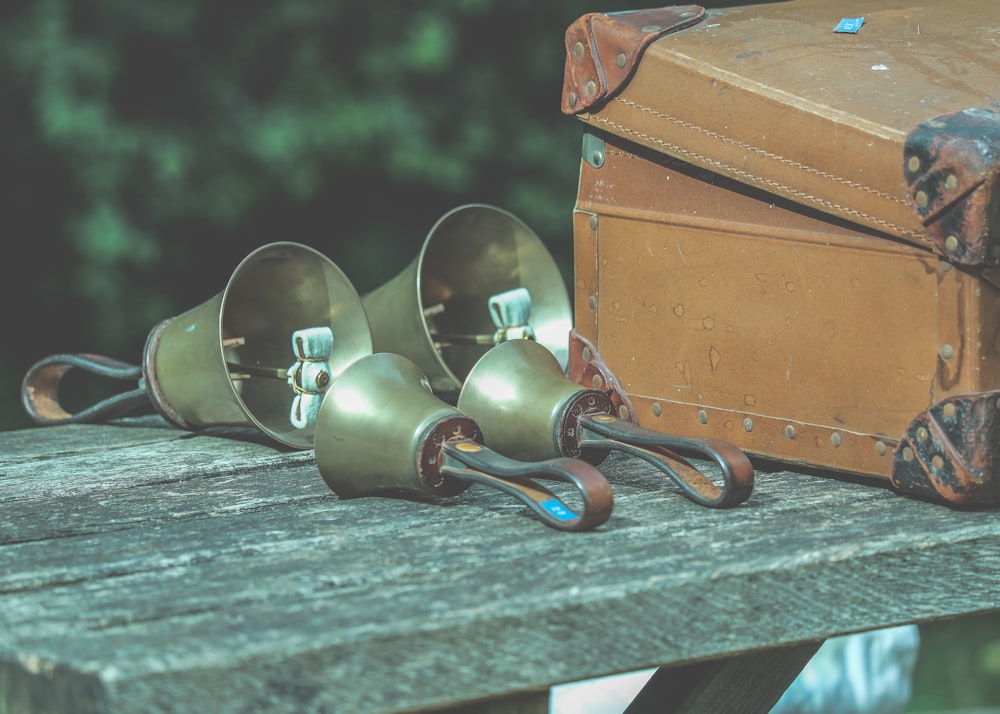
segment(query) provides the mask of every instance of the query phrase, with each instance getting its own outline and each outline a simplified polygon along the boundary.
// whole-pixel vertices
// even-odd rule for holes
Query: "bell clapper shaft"
[[[441,333],[430,321],[446,312],[446,305],[442,302],[423,309],[423,315],[433,340],[434,347],[439,350],[448,348],[458,344],[468,344],[493,346],[492,334]]]
[[[611,488],[603,474],[593,466],[583,461],[564,457],[538,462],[523,462],[505,457],[470,439],[452,439],[442,443],[443,463],[440,473],[459,479],[487,485],[513,496],[525,504],[547,525],[558,530],[571,531],[591,530],[605,522],[611,514],[613,499]],[[582,514],[577,514],[554,493],[537,482],[536,478],[570,483],[581,497],[583,505]]]
[[[466,334],[444,333],[433,333],[434,340],[434,344],[437,349],[445,349],[460,344],[469,345],[494,346],[493,335],[485,334]]]
[[[282,381],[286,381],[288,377],[287,371],[285,369],[248,365],[226,361],[227,367],[230,372],[230,379],[237,381],[247,380],[256,377],[274,378]]]
[[[487,302],[487,309],[495,328],[494,333],[456,333],[438,332],[434,329],[430,329],[436,349],[442,349],[458,344],[488,346],[494,346],[512,339],[535,339],[535,334],[530,322],[532,304],[530,292],[525,288],[519,287],[489,296]],[[425,319],[443,313],[445,308],[443,303],[424,310]]]
[[[746,454],[735,445],[721,439],[677,436],[653,431],[605,413],[586,413],[579,416],[579,447],[585,450],[591,448],[618,450],[638,457],[652,464],[669,477],[680,487],[687,498],[706,507],[721,508],[733,506],[745,501],[751,493],[754,485],[754,470]],[[684,455],[713,461],[721,470],[723,483],[721,487],[712,482],[696,467],[687,460]]]
[[[425,319],[429,319],[441,314],[445,311],[445,307],[444,303],[437,303],[437,304],[427,307],[423,309],[423,315]]]
[[[242,364],[238,362],[227,359],[226,363],[230,378],[234,381],[243,381],[258,377],[274,378],[283,380],[287,379],[287,372],[281,369]],[[227,350],[235,349],[246,345],[246,339],[242,336],[222,338],[222,349]]]
[[[226,364],[230,378],[235,381],[242,381],[251,379],[256,376],[286,380],[287,376],[286,371],[282,369],[252,365],[247,365],[227,359]],[[232,350],[246,345],[246,339],[241,336],[222,338],[221,345],[224,350]]]
[[[318,412],[319,402],[332,381],[330,361],[333,345],[333,332],[328,326],[322,326],[295,330],[292,335],[292,346],[296,361],[288,368],[246,364],[236,359],[225,361],[232,381],[244,381],[260,378],[281,380],[287,383],[294,395],[290,410],[290,422],[298,429],[312,427]],[[222,339],[223,350],[232,350],[247,345],[244,337],[237,336]]]
[[[230,372],[230,378],[234,380],[244,380],[259,377],[272,378],[288,382],[292,368],[286,369],[255,365],[249,365],[234,361],[227,360],[226,365]],[[296,354],[297,360],[293,368],[303,363],[323,363],[329,361],[329,353],[316,356],[311,355],[307,349],[302,336],[297,333],[305,331],[297,331],[293,339],[296,347]],[[233,349],[247,345],[244,337],[232,337],[222,339],[222,349]],[[317,379],[321,387],[327,386],[330,382],[328,371],[322,371]],[[298,385],[296,392],[307,393],[316,393]],[[310,328],[314,329],[329,329],[327,328]]]

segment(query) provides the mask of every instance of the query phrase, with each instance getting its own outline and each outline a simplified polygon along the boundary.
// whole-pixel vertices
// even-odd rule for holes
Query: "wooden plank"
[[[262,467],[281,467],[293,464],[315,463],[312,451],[294,451],[276,446],[259,433],[243,429],[219,429],[198,434],[171,428],[133,428],[89,425],[71,425],[5,433],[1,442],[4,455],[0,459],[0,504],[10,500],[90,493],[94,494],[114,492],[120,489],[155,484],[164,484]],[[8,451],[6,442],[9,438],[14,446]]]
[[[47,428],[27,429],[5,432],[3,439],[3,464],[8,465],[26,460],[34,462],[63,457],[70,454],[112,450],[124,446],[133,446],[174,440],[189,437],[190,433],[171,427],[163,420],[157,417],[130,421],[137,426],[110,429],[106,426],[89,424],[76,424],[60,426],[57,439],[53,439]]]
[[[452,499],[366,498],[342,501],[325,487],[309,452],[287,452],[264,443],[200,435],[117,448],[101,460],[98,450],[74,453],[76,435],[59,427],[44,430],[44,452],[58,454],[38,468],[25,453],[9,460],[5,444],[25,434],[0,434],[0,669],[7,701],[28,691],[49,698],[28,711],[60,711],[65,692],[90,692],[98,711],[183,710],[292,712],[306,710],[381,712],[449,706],[544,690],[553,684],[661,665],[716,658],[860,630],[1000,608],[995,582],[1000,574],[1000,526],[993,512],[961,512],[900,497],[883,488],[784,471],[760,472],[754,496],[736,510],[716,511],[691,505],[640,461],[614,456],[603,465],[615,486],[615,512],[595,533],[569,534],[547,529],[510,498],[478,485]],[[127,437],[112,427],[101,428],[120,446]]]

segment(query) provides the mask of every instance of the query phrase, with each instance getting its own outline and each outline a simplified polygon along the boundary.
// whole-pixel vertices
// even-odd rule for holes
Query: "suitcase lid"
[[[1000,243],[989,227],[1000,212],[992,193],[1000,155],[1000,106],[993,103],[1000,92],[1000,5],[969,0],[884,0],[864,8],[864,19],[854,18],[856,32],[835,31],[848,6],[828,0],[787,1],[709,10],[690,5],[622,13],[584,15],[568,29],[563,111],[625,139],[939,254],[958,264],[978,265],[1000,261]]]

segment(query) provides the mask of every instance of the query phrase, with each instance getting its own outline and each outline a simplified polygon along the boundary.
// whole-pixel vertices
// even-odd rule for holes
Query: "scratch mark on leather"
[[[719,351],[713,346],[709,349],[709,359],[712,372],[716,372],[721,361],[721,355]]]

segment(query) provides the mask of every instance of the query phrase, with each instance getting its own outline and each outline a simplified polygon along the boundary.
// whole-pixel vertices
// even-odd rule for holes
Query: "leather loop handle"
[[[442,449],[445,459],[441,472],[452,477],[490,486],[513,496],[524,503],[548,526],[563,531],[589,531],[607,521],[612,511],[613,499],[611,487],[602,473],[593,466],[580,460],[563,457],[539,462],[526,462],[507,458],[471,440],[456,440],[443,443]],[[540,484],[534,479],[561,481],[573,485],[582,497],[583,513],[577,514],[562,502],[558,496]]]
[[[754,485],[754,471],[750,460],[742,450],[727,441],[711,438],[684,437],[652,431],[606,414],[589,414],[578,417],[581,432],[579,446],[584,449],[590,448],[615,449],[641,458],[652,464],[668,476],[680,487],[687,498],[703,506],[715,508],[731,507],[745,501],[751,493]],[[681,454],[710,459],[721,468],[723,483],[721,487],[715,484]]]
[[[21,394],[23,406],[28,415],[36,424],[43,425],[92,422],[125,415],[151,403],[143,382],[141,367],[103,356],[83,353],[79,354],[59,354],[46,357],[33,365],[23,378]],[[66,410],[59,402],[58,393],[59,384],[64,375],[74,367],[102,377],[127,381],[136,380],[139,385],[136,389],[107,398],[74,414]]]

